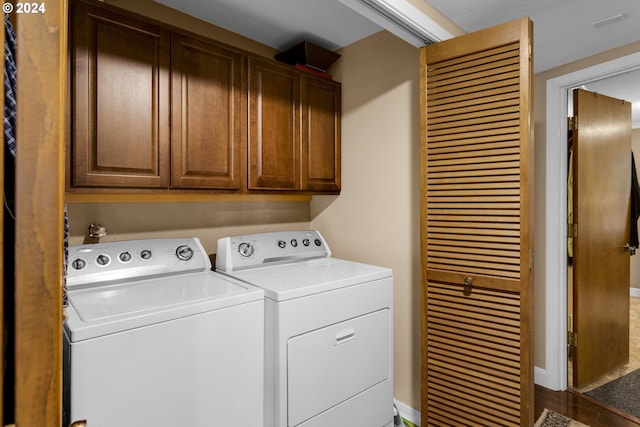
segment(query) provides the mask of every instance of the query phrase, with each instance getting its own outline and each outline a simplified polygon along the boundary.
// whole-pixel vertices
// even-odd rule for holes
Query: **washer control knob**
[[[309,246],[310,242],[309,239],[305,238],[304,240],[303,238],[303,244],[305,247]]]
[[[124,263],[131,261],[132,257],[130,252],[126,251],[125,252],[121,252],[118,256],[119,260]]]
[[[282,240],[279,240],[278,242],[278,246],[283,249],[286,247],[286,242]]]
[[[179,259],[183,261],[187,261],[191,259],[192,258],[194,253],[192,248],[186,245],[180,245],[176,250],[176,255]]]
[[[315,239],[314,241],[315,245],[319,247],[319,245],[320,247],[322,243],[320,239]]]
[[[102,255],[98,255],[96,259],[96,263],[100,266],[107,266],[110,262],[110,258],[109,256],[105,254],[100,254]]]
[[[238,251],[242,257],[248,257],[252,256],[254,252],[254,248],[251,243],[245,242],[241,242],[238,247]]]
[[[297,239],[292,239],[290,243],[292,247],[297,247],[298,245],[298,243]]]
[[[145,260],[147,260],[151,259],[152,255],[152,251],[147,249],[145,249],[140,252],[140,257]]]
[[[76,270],[81,270],[85,268],[87,263],[86,262],[84,259],[80,258],[77,258],[73,260],[71,266]]]

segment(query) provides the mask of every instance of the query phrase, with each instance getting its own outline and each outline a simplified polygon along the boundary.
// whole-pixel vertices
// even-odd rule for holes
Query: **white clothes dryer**
[[[211,261],[197,238],[125,241],[70,247],[67,284],[69,304],[64,325],[64,425],[85,419],[90,427],[126,427],[225,426],[231,418],[241,426],[262,426],[263,404],[264,290],[211,271]]]
[[[216,270],[265,290],[265,427],[384,427],[393,425],[393,275],[390,269],[331,257],[331,251],[318,231],[289,231],[229,237],[218,240]]]

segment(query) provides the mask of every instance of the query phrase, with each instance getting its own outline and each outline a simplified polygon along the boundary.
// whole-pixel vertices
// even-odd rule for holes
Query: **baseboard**
[[[640,297],[640,288],[630,288],[630,296],[633,297]]]
[[[417,427],[420,427],[421,418],[421,414],[420,412],[398,400],[395,400],[397,407],[401,417],[412,423]]]
[[[561,381],[561,379],[556,377],[559,374],[552,374],[549,369],[545,369],[535,366],[534,369],[534,383],[548,389],[555,391],[562,390],[566,390],[566,382]]]

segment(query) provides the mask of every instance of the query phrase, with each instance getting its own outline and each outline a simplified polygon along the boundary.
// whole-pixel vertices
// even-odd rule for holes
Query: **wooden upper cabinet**
[[[301,186],[300,91],[300,73],[290,67],[250,56],[248,60],[249,80],[249,115],[248,157],[249,163],[248,184],[249,190],[262,189],[276,190],[281,189],[300,190]]]
[[[290,190],[301,190],[317,192],[340,192],[341,163],[340,150],[341,87],[339,83],[313,76],[273,62],[249,57],[249,189]]]
[[[304,190],[333,192],[340,191],[341,181],[341,87],[338,83],[303,74],[301,90],[302,120],[302,186]]]
[[[315,193],[340,191],[340,140],[341,84],[324,79],[270,59],[257,57],[244,51],[99,2],[72,0],[70,4],[70,102],[68,164],[68,190],[101,193],[108,191],[164,190],[160,194],[185,190],[204,190],[242,192],[294,191]]]
[[[72,63],[70,68],[72,93],[71,148],[71,186],[96,186],[150,188],[169,187],[169,161],[169,99],[170,32],[122,14],[83,3],[72,3],[71,19]]]
[[[242,127],[242,55],[240,51],[177,33],[172,33],[172,147],[172,166],[171,187],[179,188],[239,189],[241,184],[241,144],[243,136]]]

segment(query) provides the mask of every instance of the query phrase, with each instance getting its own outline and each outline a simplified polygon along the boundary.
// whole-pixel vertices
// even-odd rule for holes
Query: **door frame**
[[[545,218],[546,222],[544,263],[545,261],[545,335],[546,339],[545,368],[535,367],[535,383],[554,390],[567,390],[567,318],[568,312],[567,289],[567,266],[566,262],[567,240],[557,236],[567,236],[567,186],[555,184],[559,182],[566,182],[567,146],[567,124],[566,115],[568,98],[567,89],[593,81],[640,69],[640,53],[635,53],[573,72],[546,81],[546,168],[545,172],[546,204]]]
[[[34,84],[18,86],[17,120],[18,154],[16,158],[16,217],[15,272],[15,425],[58,427],[62,420],[62,305],[64,192],[67,68],[67,15],[68,0],[47,3],[46,13],[25,15],[17,15],[16,34],[18,45],[17,65],[18,81],[28,81]]]

